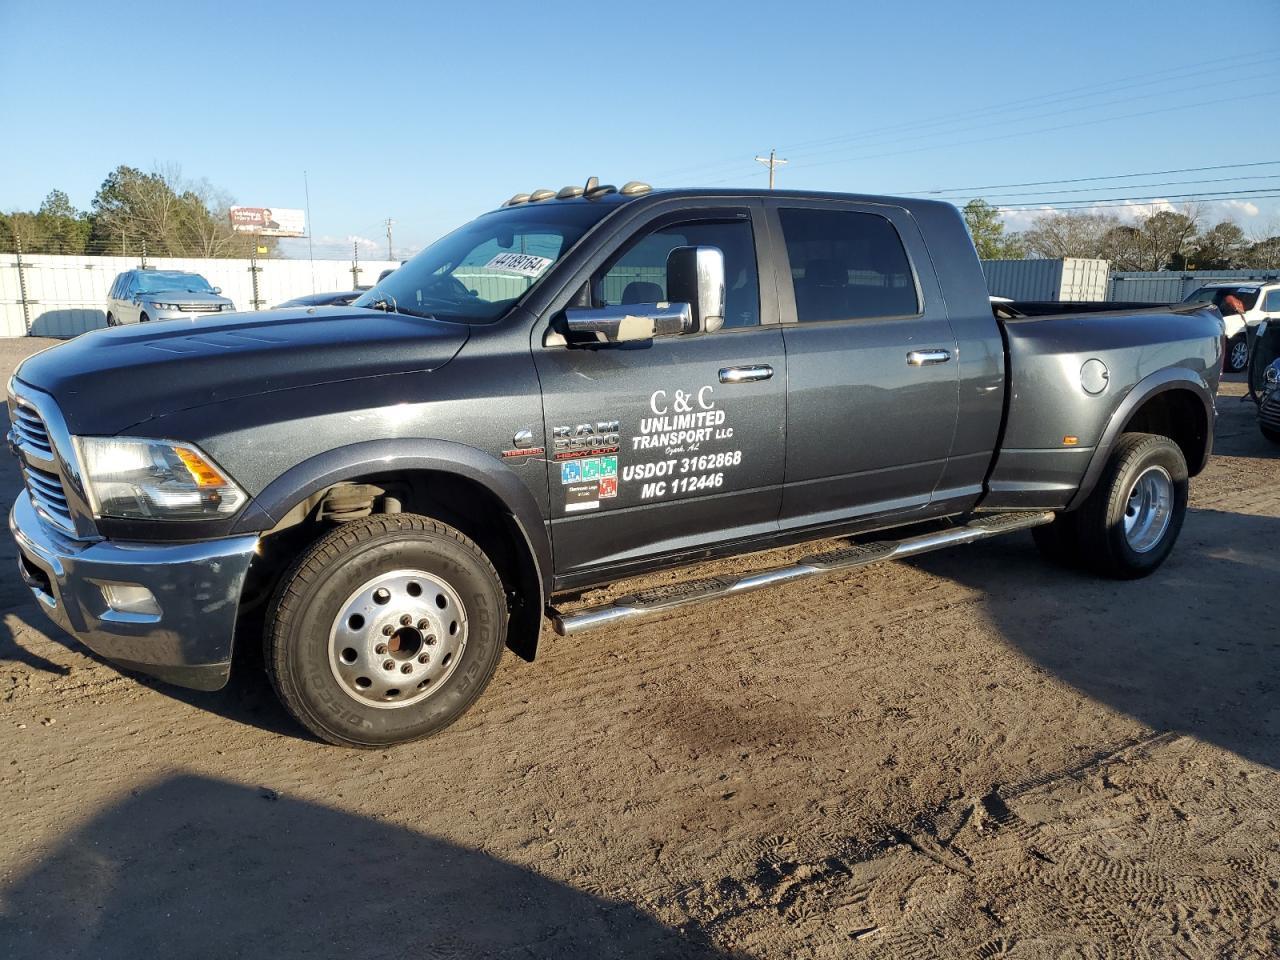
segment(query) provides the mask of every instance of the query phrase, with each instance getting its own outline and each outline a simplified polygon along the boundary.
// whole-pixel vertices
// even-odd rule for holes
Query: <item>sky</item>
[[[778,187],[915,195],[937,190],[960,203],[977,193],[1008,209],[1009,226],[1023,228],[1040,208],[1135,196],[1148,204],[1199,192],[1207,219],[1233,218],[1251,234],[1280,233],[1280,60],[1275,55],[1280,9],[1278,0],[1009,2],[655,2],[621,5],[594,2],[451,3],[131,2],[124,4],[0,1],[0,210],[32,209],[55,187],[83,209],[113,167],[176,168],[250,206],[305,207],[305,170],[316,256],[349,256],[353,240],[366,258],[386,256],[383,220],[392,217],[395,256],[403,257],[517,192],[582,183],[592,174],[607,184],[640,179],[658,186],[765,186],[768,171],[752,158],[778,149]],[[305,256],[306,241],[288,241],[287,251]]]

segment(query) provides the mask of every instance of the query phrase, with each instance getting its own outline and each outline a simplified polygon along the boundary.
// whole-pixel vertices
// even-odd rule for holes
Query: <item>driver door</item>
[[[534,355],[543,393],[551,506],[551,530],[559,583],[588,582],[603,569],[620,574],[660,557],[678,557],[721,543],[776,531],[783,476],[786,363],[771,275],[762,283],[760,264],[758,209],[739,206],[684,212],[657,218],[621,237],[608,260],[573,286],[589,280],[594,306],[666,301],[666,256],[677,246],[715,246],[724,254],[726,287],[725,325],[718,331],[587,346],[544,345],[540,330],[535,330]]]

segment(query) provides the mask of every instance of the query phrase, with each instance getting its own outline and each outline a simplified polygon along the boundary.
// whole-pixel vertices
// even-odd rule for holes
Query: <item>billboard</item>
[[[305,220],[304,211],[299,209],[250,207],[244,206],[231,206],[229,216],[233,230],[238,233],[246,233],[280,237],[305,237]]]

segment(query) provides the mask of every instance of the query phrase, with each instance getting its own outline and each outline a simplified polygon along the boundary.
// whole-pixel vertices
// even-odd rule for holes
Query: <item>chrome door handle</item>
[[[734,384],[761,381],[770,379],[774,372],[772,367],[767,364],[728,367],[719,369],[719,382],[726,384]]]
[[[907,364],[913,366],[919,366],[945,363],[951,359],[950,351],[943,349],[931,349],[927,350],[912,350],[907,355]]]

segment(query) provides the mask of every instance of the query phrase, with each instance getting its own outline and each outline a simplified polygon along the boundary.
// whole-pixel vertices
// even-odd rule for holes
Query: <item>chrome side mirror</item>
[[[222,288],[215,285],[212,289],[213,294],[218,295],[222,294]]]
[[[686,246],[673,249],[667,258],[667,294],[673,302],[685,302],[691,305],[693,314],[692,332],[714,333],[723,326],[725,310],[725,269],[723,252],[718,248],[710,246]]]
[[[691,305],[687,303],[664,302],[649,304],[631,304],[609,305],[599,308],[568,308],[564,314],[569,332],[581,340],[597,343],[631,342],[650,340],[654,338],[679,335],[691,331],[693,322]]]

